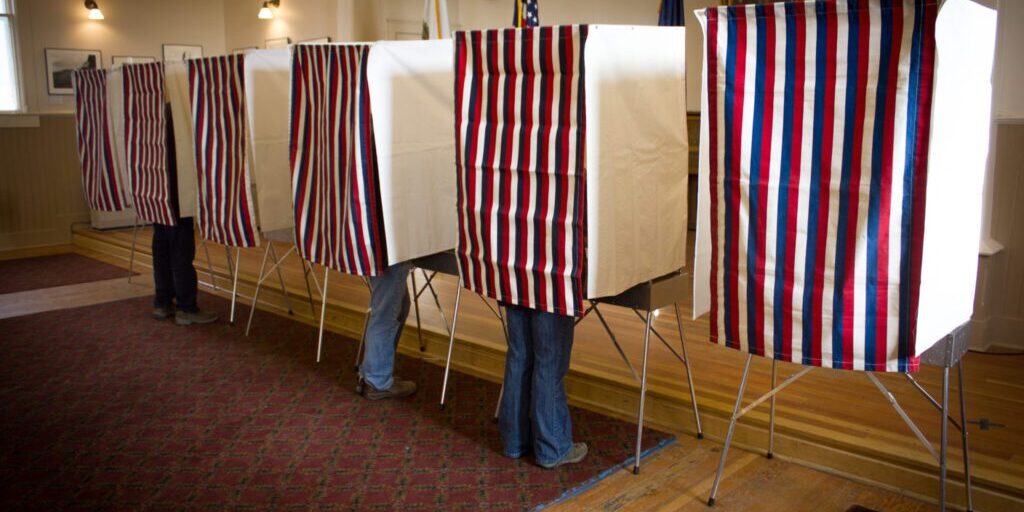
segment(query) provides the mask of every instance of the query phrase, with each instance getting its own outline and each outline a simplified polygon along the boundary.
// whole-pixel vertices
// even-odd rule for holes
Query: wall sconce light
[[[280,4],[280,0],[269,0],[263,2],[262,7],[259,11],[258,18],[262,20],[269,20],[274,18],[274,12],[270,8],[271,6],[275,8],[279,8]]]
[[[89,10],[88,19],[93,20],[104,20],[105,18],[102,12],[94,0],[85,0],[84,2],[85,8]]]

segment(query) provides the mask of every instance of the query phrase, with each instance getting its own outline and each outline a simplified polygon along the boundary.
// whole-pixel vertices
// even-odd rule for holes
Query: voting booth
[[[121,173],[121,162],[115,157],[113,129],[109,119],[107,93],[107,72],[101,69],[79,69],[73,73],[73,84],[75,103],[75,121],[79,159],[81,167],[83,188],[88,206],[92,211],[115,212],[129,208],[131,203]]]
[[[290,156],[296,243],[302,258],[340,272],[365,277],[379,275],[387,266],[446,251],[455,247],[455,180],[452,157],[454,151],[451,40],[385,42],[361,44],[293,45],[291,67]],[[325,269],[324,291],[328,275]]]
[[[507,303],[565,315],[581,315],[585,299],[618,294],[633,286],[682,268],[685,264],[687,152],[683,28],[583,25],[572,26],[461,32],[456,35],[456,108],[459,234],[458,257],[467,288]]]
[[[610,338],[640,384],[635,471],[639,471],[649,344],[652,334],[669,346],[651,325],[655,310],[676,305],[683,291],[687,221],[687,172],[688,142],[686,133],[684,27],[577,25],[461,32],[455,34],[455,106],[458,234],[457,258],[465,288],[508,304],[577,317],[593,310],[603,321],[598,302],[631,308],[645,323],[643,368],[638,376],[610,330]],[[701,431],[680,321],[678,325],[683,354],[673,352],[686,367],[697,430]]]
[[[861,371],[881,390],[940,465],[941,505],[945,506],[948,382],[950,367],[957,366],[963,405],[962,356],[966,350],[978,261],[982,187],[989,143],[995,12],[968,0],[891,2],[802,2],[709,8],[699,16],[706,32],[693,316],[709,313],[710,341],[749,354],[709,504],[713,505],[736,419],[767,398],[773,400],[770,425],[774,426],[774,395],[814,367]],[[911,380],[923,361],[944,368],[939,454],[872,372],[899,372]],[[741,411],[743,394],[753,355],[772,358],[772,391]],[[805,366],[777,387],[775,382],[776,360]],[[967,438],[963,435],[968,510],[971,506]],[[916,385],[938,408],[939,403]]]

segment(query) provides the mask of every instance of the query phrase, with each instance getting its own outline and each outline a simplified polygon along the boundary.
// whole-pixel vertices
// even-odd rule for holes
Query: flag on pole
[[[534,27],[539,26],[539,15],[538,0],[514,0],[514,9],[513,26],[517,28]]]
[[[428,40],[441,39],[451,39],[451,31],[447,8],[447,0],[425,0],[423,20],[423,34],[422,39]]]
[[[685,17],[684,0],[662,0],[659,12],[658,26],[685,26]]]

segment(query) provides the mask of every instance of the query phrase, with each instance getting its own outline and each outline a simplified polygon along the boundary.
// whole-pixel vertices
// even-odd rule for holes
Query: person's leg
[[[155,316],[161,309],[169,316],[173,309],[173,302],[175,295],[173,275],[171,264],[171,251],[173,232],[173,227],[160,224],[153,224],[152,249],[152,259],[155,294],[154,300]],[[162,319],[166,317],[161,314]]]
[[[508,343],[504,379],[504,389],[499,408],[499,428],[502,436],[504,456],[512,458],[518,458],[530,452],[532,447],[532,440],[530,418],[530,408],[531,386],[533,375],[533,357],[534,343],[530,319],[531,314],[530,310],[515,306],[505,307],[508,332]]]
[[[374,390],[389,390],[394,383],[393,373],[396,343],[401,334],[409,308],[408,288],[406,284],[411,265],[407,263],[400,263],[387,268],[381,275],[370,278],[371,292],[371,311],[365,334],[364,356],[360,368],[360,375]]]
[[[197,301],[197,274],[193,265],[193,261],[195,257],[195,240],[193,218],[180,218],[177,225],[173,227],[172,267],[175,293],[177,297],[177,306],[179,310],[191,313],[198,312]]]
[[[535,310],[531,312],[534,344],[534,361],[531,408],[534,450],[537,462],[543,466],[551,466],[566,458],[573,449],[572,428],[564,385],[564,379],[568,371],[573,340],[574,317],[559,315]]]

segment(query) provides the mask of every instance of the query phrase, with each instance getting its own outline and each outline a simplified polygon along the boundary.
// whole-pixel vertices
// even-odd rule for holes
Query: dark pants
[[[197,297],[197,274],[193,266],[195,248],[193,218],[180,219],[175,227],[153,223],[152,254],[155,290],[154,307],[171,307],[175,298],[177,309],[187,312],[198,312],[196,301]]]
[[[574,318],[515,306],[506,306],[509,343],[505,370],[504,391],[500,405],[499,422],[505,455],[512,457],[519,457],[532,449],[538,463],[549,464],[562,459],[572,448],[572,425],[563,381],[568,371],[573,341]]]

